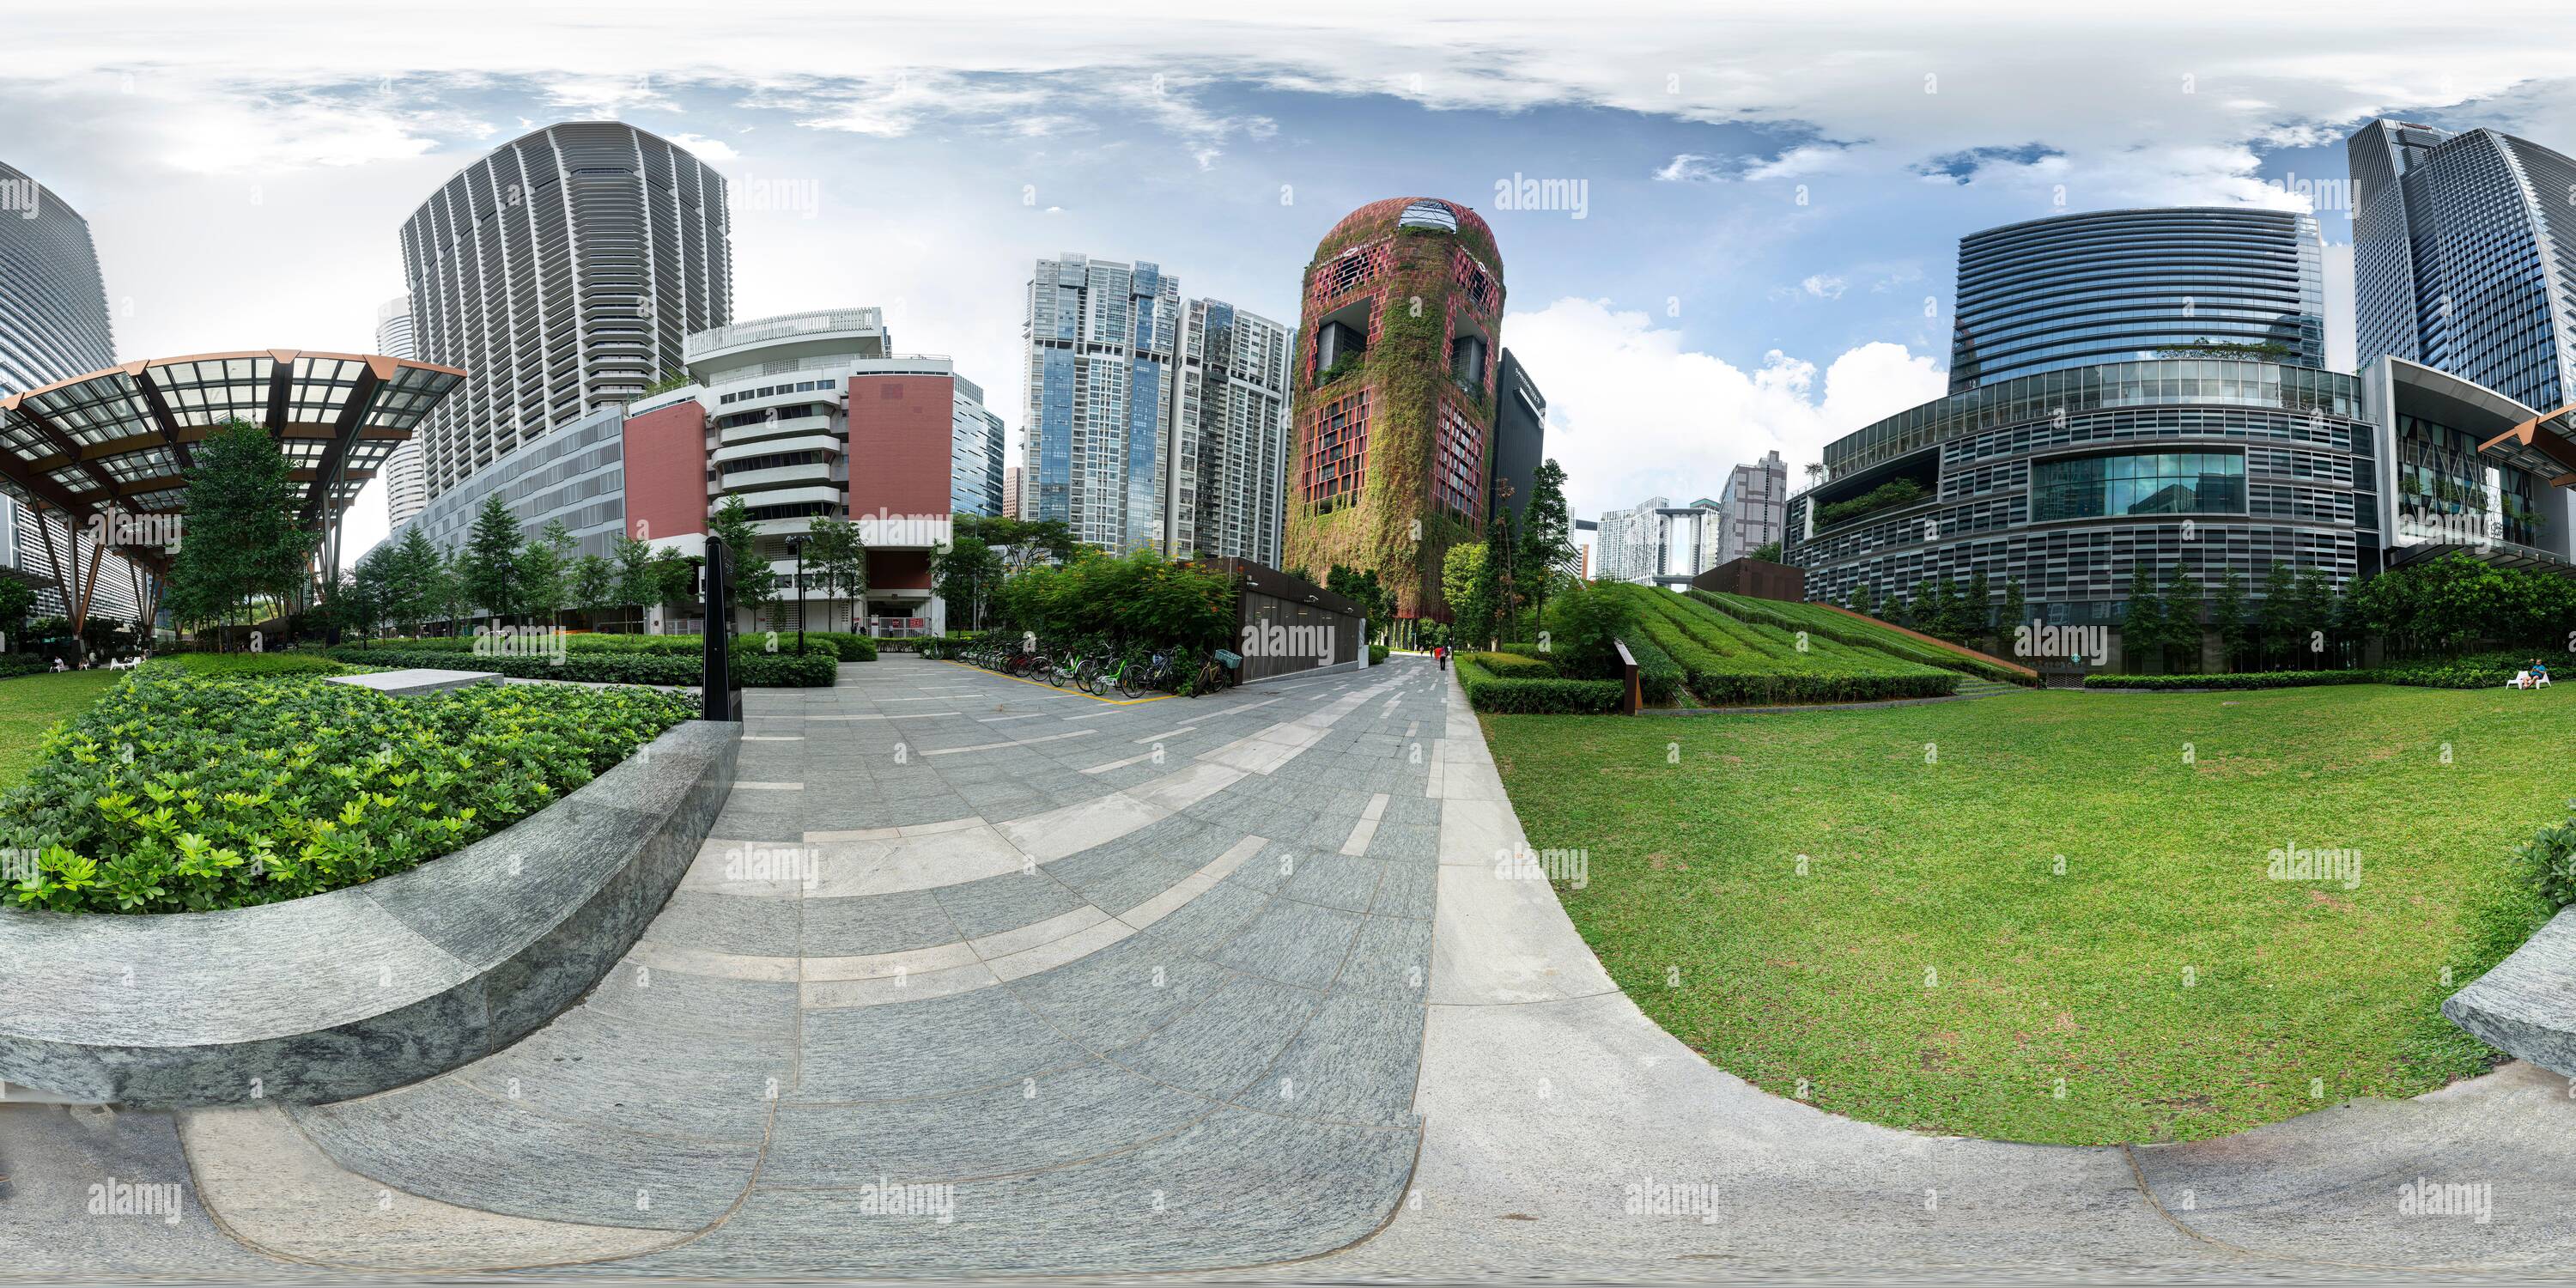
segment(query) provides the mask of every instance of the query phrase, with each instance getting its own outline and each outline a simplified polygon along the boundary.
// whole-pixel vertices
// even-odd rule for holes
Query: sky
[[[1565,467],[1575,513],[1717,494],[1731,466],[1780,450],[1797,485],[1825,442],[1946,390],[1948,297],[1960,234],[2055,212],[2236,202],[2317,211],[2328,248],[2330,365],[2350,362],[2350,238],[2342,139],[2372,116],[2503,129],[2576,152],[2576,42],[2528,37],[2564,29],[2561,6],[2244,3],[2219,14],[2165,4],[1775,3],[1404,6],[1319,0],[1256,18],[1180,18],[1172,5],[737,3],[343,5],[11,2],[11,74],[0,78],[0,158],[43,181],[91,221],[123,359],[252,348],[370,351],[378,307],[403,291],[397,228],[452,173],[528,129],[570,120],[623,119],[687,146],[732,183],[736,318],[876,304],[902,351],[951,355],[1020,440],[1024,287],[1035,259],[1067,251],[1159,263],[1181,287],[1293,325],[1301,275],[1317,241],[1352,207],[1385,197],[1442,196],[1476,208],[1494,225],[1508,295],[1501,336],[1549,399],[1547,452]],[[384,534],[382,486],[370,485],[349,520],[353,554]],[[1511,198],[1524,179],[1569,181],[1537,209]]]

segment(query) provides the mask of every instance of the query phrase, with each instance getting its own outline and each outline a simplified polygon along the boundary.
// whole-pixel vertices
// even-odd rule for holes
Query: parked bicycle
[[[1214,651],[1201,665],[1193,696],[1219,693],[1237,682],[1237,668],[1241,661],[1240,655],[1220,649]]]
[[[1158,651],[1151,654],[1150,660],[1140,666],[1132,663],[1122,668],[1118,682],[1122,697],[1132,700],[1146,693],[1164,690],[1170,687],[1174,679],[1174,668],[1169,654]]]

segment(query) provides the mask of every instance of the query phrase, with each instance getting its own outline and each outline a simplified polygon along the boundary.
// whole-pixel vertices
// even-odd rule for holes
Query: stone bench
[[[329,677],[331,682],[369,689],[391,695],[403,696],[497,682],[502,678],[497,673],[489,672],[427,668],[407,668],[395,670]]]
[[[0,1078],[76,1100],[155,1108],[255,1103],[320,1103],[371,1094],[450,1070],[514,1043],[578,1001],[629,950],[685,874],[731,790],[742,725],[687,721],[546,809],[458,851],[368,884],[277,904],[215,912],[135,916],[0,910]]]
[[[2442,1004],[2443,1014],[2458,1026],[2492,1046],[2564,1076],[2576,1078],[2576,906],[2562,910],[2496,967]]]

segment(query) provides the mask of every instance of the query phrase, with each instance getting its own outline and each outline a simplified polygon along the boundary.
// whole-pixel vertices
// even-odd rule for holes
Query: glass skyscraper
[[[100,266],[87,220],[37,180],[0,163],[0,394],[23,392],[114,366],[117,362]],[[22,499],[10,498],[0,517],[0,556],[39,578],[54,578],[64,571],[49,564],[35,514]],[[130,619],[139,610],[126,560],[110,554],[107,569],[96,580],[94,613]],[[59,516],[47,518],[57,550],[70,549],[69,534]],[[39,592],[46,612],[65,612],[50,584]]]
[[[2576,161],[2548,148],[2485,128],[2456,133],[2418,124],[2379,119],[2357,131],[2346,145],[2353,184],[2357,358],[2365,365],[2384,354],[2413,361],[2478,384],[2545,413],[2576,399],[2576,268],[2554,233],[2576,229],[2567,201],[2576,190]]]
[[[2177,207],[2061,215],[1971,233],[1960,242],[1950,387],[1954,393],[2027,375],[2109,362],[2207,353],[2313,367],[2324,366],[2322,241],[2313,216],[2245,207]]]
[[[1275,566],[1279,563],[1286,475],[1291,337],[1286,326],[1221,301],[1199,299],[1187,301],[1175,395],[1163,527],[1166,553],[1177,559],[1196,557],[1238,558]]]
[[[1164,447],[1173,425],[1169,383],[1181,330],[1179,282],[1151,262],[1127,264],[1067,254],[1036,261],[1027,299],[1026,477],[1035,480],[1032,497],[1023,495],[1024,518],[1066,521],[1075,539],[1121,552],[1156,546],[1162,534]]]

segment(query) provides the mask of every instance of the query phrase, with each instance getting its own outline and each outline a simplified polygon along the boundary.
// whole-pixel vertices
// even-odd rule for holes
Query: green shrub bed
[[[343,646],[326,652],[340,662],[395,668],[418,667],[490,671],[509,677],[599,683],[695,686],[703,680],[703,661],[695,650],[682,654],[636,651],[567,650],[560,662],[549,656],[477,655],[458,649],[415,650],[407,645]],[[836,681],[839,658],[829,650],[816,649],[801,657],[791,652],[771,654],[738,643],[734,653],[734,679],[744,687],[828,687]]]
[[[1555,677],[1552,673],[1522,677],[1500,677],[1483,664],[1502,654],[1470,653],[1455,657],[1460,683],[1473,710],[1501,714],[1596,714],[1614,712],[1620,707],[1623,686],[1618,680],[1574,680]]]
[[[0,654],[0,679],[51,672],[51,660],[39,656],[27,654]]]
[[[2457,658],[2407,661],[2384,665],[2375,673],[2383,682],[2407,686],[2462,689],[2501,687],[2529,666],[2531,654],[2495,652]],[[2567,672],[2576,675],[2576,659],[2571,659]],[[2560,677],[2553,675],[2553,688]]]
[[[1595,588],[1622,597],[1635,609],[1638,630],[1677,664],[1690,691],[1710,706],[1872,701],[1950,695],[1959,681],[1959,672],[1863,653],[1810,635],[1806,652],[1797,650],[1794,637],[1778,628],[1744,621],[1682,596],[1644,587],[1619,585]]]
[[[1368,648],[1370,662],[1372,666],[1384,664],[1389,655],[1389,646],[1380,644],[1370,644]]]
[[[397,698],[307,675],[206,675],[156,666],[127,677],[81,714],[48,730],[28,779],[0,797],[0,837],[38,852],[37,873],[13,887],[17,902],[59,912],[166,913],[266,904],[365,883],[454,851],[560,799],[696,711],[692,698],[652,690],[483,685]]]

